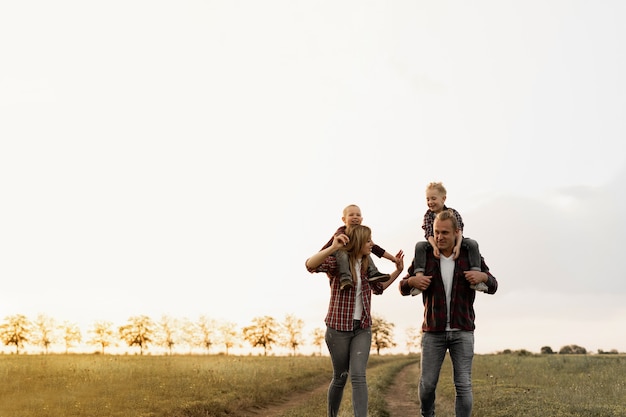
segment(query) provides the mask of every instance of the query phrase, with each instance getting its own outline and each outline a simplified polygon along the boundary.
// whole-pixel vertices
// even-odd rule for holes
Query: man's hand
[[[420,272],[414,276],[408,277],[408,283],[410,287],[416,288],[422,291],[426,290],[429,286],[431,282],[432,276],[426,276]]]
[[[488,279],[488,275],[486,273],[479,271],[471,270],[467,270],[469,271],[464,271],[464,274],[467,281],[472,285],[473,285],[477,284],[481,282],[485,282],[486,283]]]

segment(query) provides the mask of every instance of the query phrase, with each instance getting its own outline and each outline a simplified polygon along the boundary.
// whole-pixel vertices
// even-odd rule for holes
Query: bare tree
[[[189,354],[191,354],[194,346],[199,345],[198,331],[198,326],[187,318],[182,318],[180,325],[180,338],[181,342],[189,348]]]
[[[211,319],[203,315],[199,317],[197,325],[200,335],[200,344],[209,354],[211,348],[215,343],[215,338],[216,324],[215,320]]]
[[[166,315],[163,315],[157,326],[158,336],[158,343],[163,346],[168,350],[169,355],[172,355],[173,348],[176,343],[178,332],[178,320],[175,319]]]
[[[380,355],[380,349],[390,348],[396,346],[393,340],[393,328],[396,326],[392,323],[388,322],[381,317],[372,316],[372,325],[371,329],[372,333],[372,347],[375,347],[378,355]]]
[[[278,340],[277,333],[278,325],[275,319],[269,316],[262,317],[257,317],[253,319],[253,325],[243,328],[243,333],[244,339],[250,343],[252,347],[262,347],[264,350],[264,356],[267,356],[267,352]]]
[[[152,337],[154,330],[154,322],[147,316],[142,315],[138,316],[134,316],[129,318],[128,324],[119,327],[120,338],[127,343],[129,347],[138,346],[140,351],[140,355],[143,355],[143,351],[148,348],[148,344],[152,342]]]
[[[92,328],[89,332],[92,336],[88,343],[90,344],[99,346],[103,355],[105,352],[105,348],[111,345],[114,339],[113,323],[106,321],[96,321]]]
[[[317,347],[318,347],[320,357],[322,354],[322,347],[325,341],[325,331],[321,328],[315,328],[312,332],[312,344]]]
[[[225,349],[225,353],[228,357],[229,350],[237,344],[238,338],[238,332],[235,323],[231,322],[226,322],[221,324],[219,328],[221,342]]]
[[[284,345],[292,350],[293,356],[296,356],[297,350],[299,346],[303,343],[302,336],[302,330],[304,326],[304,321],[290,314],[286,316],[283,326],[284,333],[283,337],[284,341]]]
[[[406,346],[409,354],[414,347],[419,352],[421,345],[421,330],[415,327],[410,327],[406,329]]]
[[[38,314],[34,322],[34,332],[32,342],[36,345],[42,347],[43,353],[48,354],[50,345],[54,343],[56,339],[56,336],[54,332],[56,324],[54,319],[44,314]]]
[[[71,323],[65,320],[59,328],[62,334],[62,338],[64,343],[65,349],[65,353],[67,354],[69,350],[73,345],[75,343],[79,343],[82,339],[82,334],[77,324]]]
[[[5,322],[0,325],[0,337],[6,346],[15,345],[16,349],[16,354],[19,354],[24,345],[29,339],[31,331],[31,324],[25,315],[13,315],[5,318]]]

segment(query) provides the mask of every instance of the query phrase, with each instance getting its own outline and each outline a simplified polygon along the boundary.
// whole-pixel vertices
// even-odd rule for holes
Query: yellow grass
[[[128,417],[217,417],[252,415],[251,411],[297,392],[312,392],[316,388],[329,383],[332,371],[329,357],[281,357],[163,356],[63,355],[0,355],[0,417]],[[557,355],[527,356],[505,355],[478,355],[474,363],[474,415],[485,417],[543,416],[604,417],[626,416],[626,382],[626,357],[618,355]],[[405,365],[418,359],[411,356],[383,356],[371,355],[368,371],[368,384],[370,388],[370,417],[386,416],[385,393],[395,374]],[[321,390],[293,409],[281,412],[283,417],[319,417],[325,414],[325,391]],[[450,365],[448,358],[444,364],[438,390],[439,417],[449,416],[454,397]],[[341,416],[351,416],[350,389],[348,385],[342,405]],[[417,399],[416,390],[409,395]],[[412,387],[417,390],[417,380]]]

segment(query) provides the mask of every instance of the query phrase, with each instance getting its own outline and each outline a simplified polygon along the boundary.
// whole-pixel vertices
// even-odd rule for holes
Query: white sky
[[[626,351],[626,282],[622,264],[626,206],[626,47],[626,4],[620,1],[433,2],[421,1],[114,1],[104,2],[60,1],[3,2],[0,22],[0,316],[42,314],[87,325],[100,318],[122,324],[133,314],[197,318],[200,314],[248,326],[255,316],[293,314],[305,321],[308,330],[322,326],[329,295],[325,275],[307,273],[303,261],[324,244],[341,223],[341,209],[352,202],[359,205],[377,243],[392,253],[403,248],[410,264],[414,243],[423,238],[424,188],[429,181],[443,181],[448,189],[448,203],[464,215],[466,235],[476,239],[501,288],[495,296],[478,295],[476,349],[481,354],[509,348],[537,351],[546,344],[556,350],[571,342],[587,348]],[[422,308],[419,298],[401,297],[395,286],[373,301],[373,312],[394,323],[400,352],[406,327],[420,327]],[[394,265],[380,259],[379,269],[390,272]]]

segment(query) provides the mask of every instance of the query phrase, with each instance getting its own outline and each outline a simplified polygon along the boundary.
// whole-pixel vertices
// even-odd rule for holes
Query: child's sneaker
[[[351,279],[347,278],[345,279],[341,279],[340,282],[340,290],[348,289],[353,287],[353,284]]]
[[[385,282],[389,280],[390,279],[390,275],[388,274],[383,274],[379,272],[378,272],[373,275],[369,277],[368,276],[368,281],[372,283],[379,282]]]
[[[480,282],[480,283],[472,285],[469,287],[477,291],[486,292],[488,291],[488,287],[487,286],[484,282]]]

